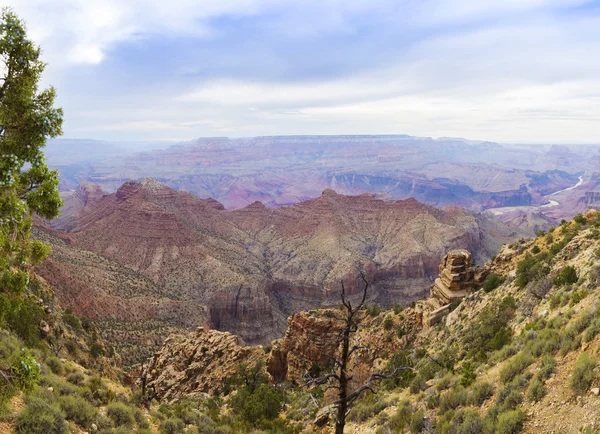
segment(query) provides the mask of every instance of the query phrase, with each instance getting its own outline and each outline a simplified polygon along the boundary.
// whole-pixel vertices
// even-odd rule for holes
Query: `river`
[[[508,207],[490,208],[486,210],[491,212],[495,215],[501,215],[514,210],[520,210],[546,208],[555,207],[561,204],[557,200],[549,199],[550,197],[558,195],[561,193],[575,189],[583,184],[584,180],[583,175],[579,177],[579,181],[574,185],[565,189],[554,192],[549,195],[545,196],[549,203],[539,206],[518,206]]]

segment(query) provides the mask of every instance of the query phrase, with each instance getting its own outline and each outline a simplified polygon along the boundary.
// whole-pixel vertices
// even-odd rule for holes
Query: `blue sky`
[[[65,114],[65,137],[117,140],[183,140],[203,136],[244,136],[294,134],[352,134],[403,133],[425,136],[458,136],[507,142],[600,142],[600,1],[568,0],[252,0],[3,0],[27,21],[31,37],[42,46],[48,66],[44,82],[56,86]]]

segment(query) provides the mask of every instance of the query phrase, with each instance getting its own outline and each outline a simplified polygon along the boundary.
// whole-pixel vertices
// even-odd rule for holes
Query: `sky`
[[[264,135],[317,134],[405,134],[436,137],[446,136],[507,142],[538,143],[600,143],[600,0],[77,0],[0,0],[0,5],[8,5],[27,22],[29,36],[43,48],[43,58],[48,64],[42,84],[55,86],[65,113],[64,137],[112,140],[185,140],[205,136],[246,137]]]

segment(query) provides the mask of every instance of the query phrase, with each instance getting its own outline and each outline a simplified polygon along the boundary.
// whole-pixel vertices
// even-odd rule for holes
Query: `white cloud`
[[[66,95],[67,109],[66,132],[70,135],[145,138],[206,136],[225,133],[235,136],[266,134],[406,133],[437,136],[465,136],[502,141],[600,141],[600,80],[600,15],[564,11],[587,3],[583,0],[322,0],[59,0],[7,0],[28,22],[31,35],[42,45],[55,74],[81,64],[99,68],[123,41],[142,40],[151,33],[177,42],[188,37],[217,39],[222,30],[210,21],[219,17],[273,17],[260,23],[275,43],[278,37],[306,42],[324,36],[348,41],[346,58],[365,55],[359,44],[391,55],[363,59],[369,65],[306,77],[282,77],[277,80],[243,75],[245,65],[240,63],[237,76],[203,77],[128,89],[115,83],[115,92],[98,101],[75,100],[76,95]],[[257,46],[257,58],[284,61],[284,54]],[[237,51],[223,53],[215,51],[210,54],[235,65]],[[381,38],[371,42],[369,37],[383,29],[399,40]],[[169,68],[193,72],[196,65],[164,65]],[[300,52],[308,62],[320,63],[321,58]],[[240,34],[243,43],[254,35]],[[404,44],[402,50],[389,49]],[[338,53],[320,52],[335,57]]]

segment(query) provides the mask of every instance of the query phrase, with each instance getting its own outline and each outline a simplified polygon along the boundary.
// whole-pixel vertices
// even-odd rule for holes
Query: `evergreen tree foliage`
[[[47,168],[43,151],[47,138],[62,135],[62,109],[53,107],[56,93],[53,87],[40,91],[38,84],[45,65],[40,59],[41,50],[27,37],[25,23],[6,7],[0,14],[0,290],[17,294],[25,290],[29,281],[28,268],[41,262],[50,253],[50,248],[44,244],[30,238],[33,214],[49,219],[57,216],[62,203],[58,191],[58,172]]]

